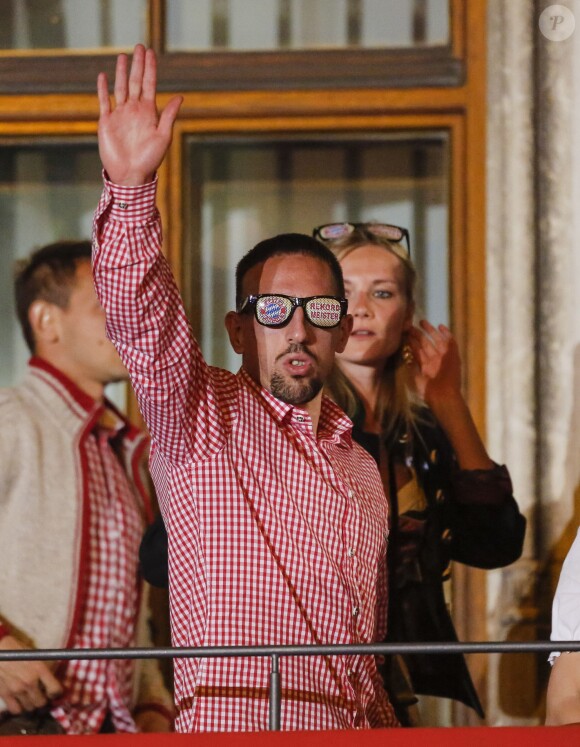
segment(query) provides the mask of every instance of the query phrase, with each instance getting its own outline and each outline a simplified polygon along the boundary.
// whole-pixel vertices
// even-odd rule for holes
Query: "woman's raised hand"
[[[156,105],[157,65],[154,51],[138,44],[135,48],[129,74],[127,55],[121,54],[117,59],[114,90],[115,107],[111,107],[108,91],[107,76],[103,73],[99,74],[97,84],[100,113],[98,133],[100,154],[103,165],[111,181],[116,184],[126,186],[137,186],[152,180],[168,149],[171,142],[173,128],[182,100],[181,96],[173,96],[159,116]]]
[[[450,441],[461,469],[472,470],[489,470],[494,466],[479,435],[466,401],[461,393],[461,362],[457,344],[449,329],[444,325],[434,326],[422,319],[418,327],[412,328],[408,334],[408,341],[413,353],[413,370],[416,390],[433,412],[439,424],[445,431]]]
[[[408,342],[412,349],[414,360],[413,374],[416,391],[429,406],[436,409],[438,404],[442,404],[451,397],[461,395],[461,363],[457,344],[449,329],[442,324],[435,327],[425,320],[421,320],[418,327],[412,327],[408,334]]]

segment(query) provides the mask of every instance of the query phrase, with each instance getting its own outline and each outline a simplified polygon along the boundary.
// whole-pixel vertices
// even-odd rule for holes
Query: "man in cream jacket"
[[[101,648],[134,646],[140,628],[146,629],[142,612],[146,602],[138,575],[137,556],[140,537],[152,514],[141,471],[147,440],[104,398],[105,385],[127,378],[126,370],[105,333],[105,320],[92,283],[89,242],[60,242],[39,249],[18,271],[15,283],[17,313],[32,357],[21,385],[0,392],[0,651],[27,648]],[[9,733],[13,722],[19,730],[71,733],[166,731],[172,727],[172,703],[155,662],[81,660],[57,662],[0,661],[0,734]]]

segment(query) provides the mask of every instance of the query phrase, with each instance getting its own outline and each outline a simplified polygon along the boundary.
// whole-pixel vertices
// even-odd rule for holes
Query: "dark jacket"
[[[391,531],[389,539],[388,563],[390,580],[388,634],[388,642],[433,642],[456,641],[457,636],[444,599],[443,583],[449,572],[450,560],[485,569],[498,568],[512,563],[521,555],[526,523],[513,497],[510,477],[505,467],[496,466],[493,470],[468,471],[459,469],[451,446],[443,431],[426,410],[425,421],[419,425],[410,445],[408,439],[403,437],[388,447],[391,477],[395,460],[404,461],[414,469],[418,482],[425,494],[427,506],[424,511],[410,512],[411,525],[416,531],[411,547],[400,531],[396,486],[391,485]],[[415,693],[456,699],[473,708],[483,717],[483,711],[463,656],[459,654],[412,654],[403,657]],[[353,437],[378,460],[379,437],[354,428]],[[396,688],[389,675],[391,667],[385,667],[382,674],[393,701],[397,701]]]

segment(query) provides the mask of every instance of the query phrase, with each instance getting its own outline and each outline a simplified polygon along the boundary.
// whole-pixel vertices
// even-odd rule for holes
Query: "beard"
[[[300,405],[311,401],[322,390],[323,382],[317,378],[307,380],[287,378],[278,373],[274,373],[271,378],[269,390],[273,396],[285,403],[293,405]]]

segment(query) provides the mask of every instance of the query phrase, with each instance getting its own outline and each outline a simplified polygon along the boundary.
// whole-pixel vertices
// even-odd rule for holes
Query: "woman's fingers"
[[[424,330],[414,327],[409,332],[409,341],[417,347],[425,358],[431,358],[438,354],[434,339]]]
[[[449,344],[453,341],[453,336],[450,331],[445,325],[441,324],[435,327],[426,320],[422,320],[419,322],[421,330],[416,330],[422,338],[427,354],[438,355],[444,355],[449,348]]]

